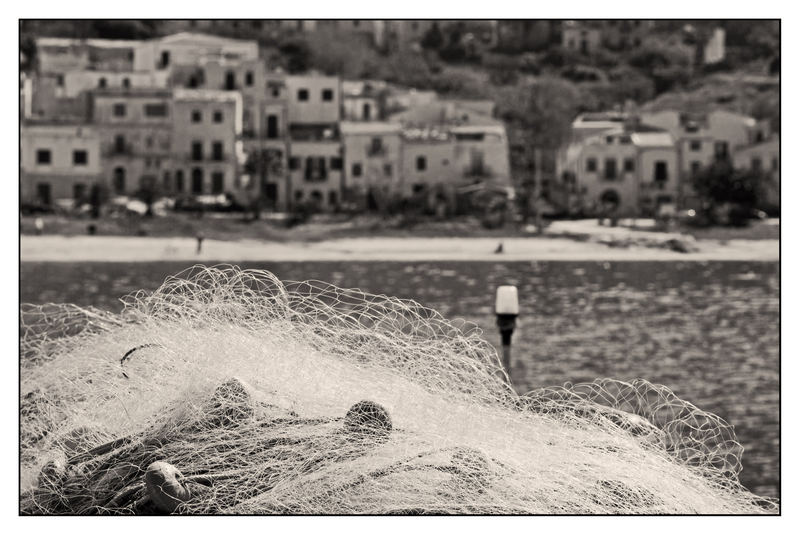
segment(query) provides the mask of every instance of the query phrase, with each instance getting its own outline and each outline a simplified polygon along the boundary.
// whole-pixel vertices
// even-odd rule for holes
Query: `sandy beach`
[[[495,262],[510,261],[604,260],[615,261],[779,261],[779,240],[699,240],[693,243],[697,251],[682,253],[663,248],[642,246],[614,247],[603,243],[551,237],[535,238],[358,238],[308,242],[274,242],[254,240],[226,241],[207,239],[203,242],[202,250],[198,255],[196,239],[191,238],[95,236],[20,236],[20,257],[22,262],[139,262],[168,261],[228,262],[261,261],[487,261]],[[503,245],[503,254],[494,253],[500,241]]]

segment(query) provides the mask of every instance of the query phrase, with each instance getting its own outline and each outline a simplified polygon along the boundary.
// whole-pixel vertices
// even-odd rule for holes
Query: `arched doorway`
[[[609,189],[603,192],[600,198],[601,209],[603,213],[613,213],[619,208],[620,204],[620,197],[617,191]]]

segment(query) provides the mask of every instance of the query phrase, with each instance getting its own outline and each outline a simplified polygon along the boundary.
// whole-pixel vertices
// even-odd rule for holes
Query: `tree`
[[[266,188],[270,177],[281,177],[283,173],[283,154],[279,149],[271,148],[262,148],[250,152],[244,165],[244,171],[251,178],[246,188],[249,201],[249,209],[253,219],[259,219],[261,210],[265,199]]]
[[[506,122],[512,153],[512,165],[518,178],[524,221],[529,220],[532,203],[537,222],[537,227],[541,232],[542,226],[540,205],[542,201],[541,195],[542,171],[545,160],[554,161],[556,152],[570,139],[572,121],[578,108],[580,94],[574,85],[567,81],[554,78],[542,78],[533,83],[501,89],[496,102],[499,116]]]
[[[297,73],[307,71],[311,63],[311,51],[307,42],[303,39],[295,38],[282,43],[278,48],[281,53],[286,59],[286,67],[289,73]]]
[[[444,44],[444,37],[436,21],[432,25],[424,35],[420,43],[423,48],[431,50],[437,50]]]
[[[764,178],[760,173],[752,170],[738,171],[734,169],[730,159],[726,158],[716,160],[696,174],[693,178],[693,185],[696,193],[703,200],[703,210],[707,219],[712,222],[716,222],[716,215],[719,209],[728,206],[734,207],[729,211],[731,217],[731,222],[737,224],[733,217],[736,214],[748,214],[756,207],[761,196],[761,185]]]

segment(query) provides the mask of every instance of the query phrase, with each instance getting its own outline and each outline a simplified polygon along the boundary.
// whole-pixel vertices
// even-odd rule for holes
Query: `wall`
[[[309,124],[330,123],[337,122],[340,117],[341,94],[340,87],[340,79],[336,77],[307,75],[303,76],[288,76],[286,80],[289,123]],[[333,98],[329,101],[322,101],[322,90],[333,90]],[[298,95],[300,89],[308,89],[308,101],[300,101]]]
[[[644,214],[649,214],[651,210],[656,210],[659,203],[677,203],[678,189],[678,160],[677,153],[673,147],[664,148],[649,148],[640,150],[639,159],[640,197],[641,206]],[[655,166],[657,161],[664,161],[667,165],[667,180],[661,189],[656,183],[654,179]]]
[[[290,153],[290,159],[296,158],[299,164],[297,169],[290,169],[290,199],[293,206],[311,201],[315,192],[321,196],[318,202],[318,208],[325,210],[331,210],[338,206],[342,199],[343,174],[341,170],[332,170],[331,159],[344,157],[341,142],[337,141],[292,141],[289,149]],[[306,179],[306,166],[308,157],[325,158],[326,177],[321,181],[310,181]],[[336,198],[331,200],[331,192]]]
[[[384,129],[371,125],[365,127],[371,131],[358,131],[359,124],[351,125],[342,122],[342,129],[344,149],[344,187],[355,191],[364,192],[369,188],[378,188],[385,193],[389,194],[401,191],[402,174],[401,161],[401,141],[399,125],[386,124]],[[372,152],[372,138],[381,139],[381,150]],[[360,165],[362,170],[360,176],[353,176],[353,169],[354,163]]]
[[[195,169],[201,170],[203,175],[203,194],[212,194],[212,178],[214,173],[224,173],[223,191],[230,191],[238,188],[238,160],[243,151],[238,135],[241,130],[241,119],[242,111],[241,100],[237,93],[232,93],[205,98],[199,93],[194,97],[188,95],[192,92],[186,92],[182,97],[175,100],[173,120],[173,148],[174,170],[183,172],[185,188],[182,193],[193,193],[192,174]],[[213,142],[222,142],[223,150],[223,158],[220,162],[212,159]],[[192,157],[192,146],[195,141],[202,143],[202,160],[194,161]],[[198,124],[192,121],[192,113],[195,109],[201,112],[201,120]],[[213,115],[217,110],[222,112],[222,123],[214,122]]]
[[[468,183],[490,179],[507,185],[511,185],[508,143],[502,128],[488,128],[481,132],[479,127],[457,127],[450,129],[456,140],[454,155],[457,170],[460,174],[462,183]],[[475,134],[484,136],[481,140],[471,139]],[[480,166],[475,165],[481,161],[483,162],[482,173]]]
[[[84,184],[87,195],[91,185],[100,179],[101,168],[99,136],[95,129],[83,126],[23,126],[20,133],[21,169],[21,198],[26,201],[35,202],[38,182],[50,183],[52,199],[72,199],[74,195],[74,184]],[[36,154],[38,149],[48,149],[52,152],[50,165],[36,163]],[[87,165],[77,165],[73,163],[73,150],[85,150],[87,154]]]
[[[601,198],[606,191],[614,191],[618,195],[620,202],[617,214],[621,215],[636,214],[638,210],[637,194],[638,190],[637,184],[640,167],[637,156],[637,149],[632,143],[622,144],[618,135],[612,134],[613,143],[609,145],[603,135],[588,140],[571,166],[571,170],[575,175],[579,195],[580,203],[585,211],[589,213],[599,213]],[[616,162],[617,178],[611,180],[605,179],[605,159],[612,159]],[[634,159],[635,167],[633,172],[624,172],[624,159]],[[594,158],[596,162],[596,171],[592,172],[587,169],[587,162],[590,158]]]
[[[412,141],[407,139],[403,140],[402,161],[402,173],[403,177],[401,185],[403,194],[407,196],[413,195],[415,186],[426,186],[430,188],[442,187],[449,188],[459,181],[460,173],[455,158],[455,141],[451,138],[445,141],[426,140],[422,141]],[[417,169],[416,165],[418,156],[424,156],[426,160],[426,167],[423,171]]]
[[[100,79],[105,79],[108,88],[124,88],[123,82],[126,78],[132,88],[166,88],[168,84],[168,73],[164,71],[160,72],[125,72],[103,71],[72,71],[64,73],[64,83],[62,96],[69,97],[75,97],[85,91],[98,88]]]

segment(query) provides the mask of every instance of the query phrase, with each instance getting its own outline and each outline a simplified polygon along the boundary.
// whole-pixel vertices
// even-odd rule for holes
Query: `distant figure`
[[[42,235],[44,226],[44,223],[42,219],[43,218],[37,217],[34,222],[35,230],[36,235]]]
[[[197,254],[200,254],[202,249],[202,243],[204,239],[204,237],[202,233],[198,232],[196,236],[197,242]]]
[[[96,233],[96,225],[94,224],[89,224],[87,227],[87,231],[88,235],[95,235]]]
[[[503,242],[499,242],[499,243],[496,249],[495,248],[494,254],[501,254],[505,251],[504,250]]]

